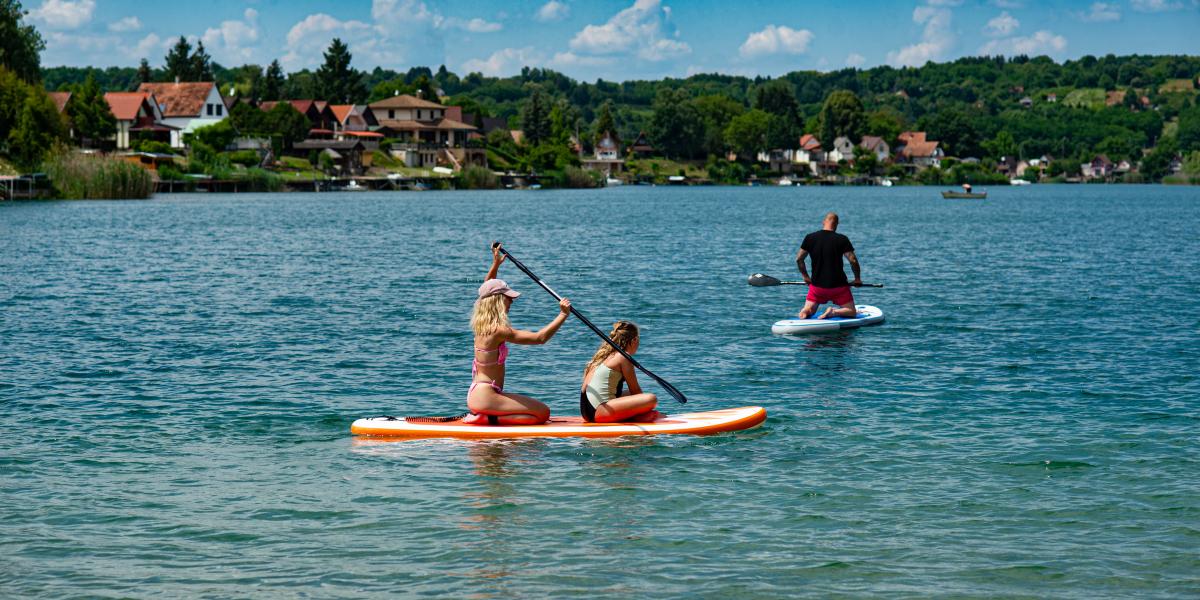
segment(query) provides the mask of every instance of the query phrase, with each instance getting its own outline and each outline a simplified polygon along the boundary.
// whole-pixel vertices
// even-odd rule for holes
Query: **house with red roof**
[[[137,91],[150,94],[158,106],[162,116],[159,123],[174,128],[170,133],[170,143],[172,147],[182,148],[184,135],[204,126],[212,125],[225,119],[228,115],[225,102],[216,84],[212,82],[176,82],[163,83],[141,83]]]
[[[115,145],[117,149],[122,150],[130,148],[133,138],[142,137],[170,143],[171,133],[177,131],[177,128],[160,123],[163,118],[162,112],[152,94],[145,92],[106,92],[104,97],[116,121]]]
[[[941,161],[945,156],[939,142],[927,140],[925,132],[904,131],[897,137],[901,145],[897,147],[897,156],[904,162],[918,170],[922,170],[931,167],[941,167]]]
[[[356,138],[364,138],[377,139],[382,138],[383,134],[371,130],[378,127],[378,123],[375,119],[373,114],[366,105],[330,105],[329,109],[334,118],[333,127],[335,138],[341,140]]]

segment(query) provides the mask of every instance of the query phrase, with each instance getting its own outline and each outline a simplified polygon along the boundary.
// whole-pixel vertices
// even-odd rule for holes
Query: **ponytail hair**
[[[630,346],[639,336],[639,330],[637,325],[630,321],[617,321],[608,337],[623,350],[627,350]],[[616,352],[614,348],[606,342],[602,341],[598,349],[585,368],[585,376]]]

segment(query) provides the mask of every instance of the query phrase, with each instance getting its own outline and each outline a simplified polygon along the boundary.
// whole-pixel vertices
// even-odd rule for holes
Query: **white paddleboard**
[[[879,308],[868,305],[856,305],[857,315],[852,318],[834,317],[823,319],[815,318],[824,312],[825,307],[819,307],[812,317],[805,319],[794,318],[781,320],[772,325],[772,333],[783,335],[797,335],[817,333],[826,333],[872,325],[881,324],[884,320],[884,314]]]

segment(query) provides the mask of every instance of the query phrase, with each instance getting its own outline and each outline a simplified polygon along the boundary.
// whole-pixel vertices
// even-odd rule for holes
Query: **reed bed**
[[[45,169],[59,197],[65,199],[147,199],[153,194],[153,178],[149,171],[142,167],[121,159],[100,155],[89,155],[67,152],[55,155],[46,162]]]

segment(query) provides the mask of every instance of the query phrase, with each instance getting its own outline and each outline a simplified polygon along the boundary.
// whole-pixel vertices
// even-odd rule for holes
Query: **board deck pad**
[[[825,319],[816,318],[825,310],[824,306],[818,308],[816,312],[807,319],[791,318],[778,321],[771,327],[774,334],[789,335],[835,332],[837,331],[882,323],[884,319],[883,312],[876,307],[868,305],[856,305],[857,313],[854,318],[840,317],[832,317]]]
[[[765,409],[756,405],[711,411],[668,415],[650,423],[587,423],[580,417],[552,417],[547,423],[536,425],[484,425],[466,424],[459,421],[444,423],[408,422],[403,418],[379,417],[358,419],[351,426],[351,433],[362,436],[404,438],[429,438],[444,437],[470,439],[540,437],[575,437],[598,438],[626,436],[671,434],[704,435],[748,429],[759,426],[767,418]]]

